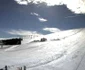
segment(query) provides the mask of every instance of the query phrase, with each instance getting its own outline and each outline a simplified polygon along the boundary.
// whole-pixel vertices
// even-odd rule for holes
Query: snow
[[[84,46],[85,40],[85,29],[83,28],[79,29],[76,29],[63,31],[59,32],[46,35],[38,37],[35,38],[28,41],[24,41],[23,40],[24,44],[20,45],[11,46],[7,48],[1,49],[0,50],[0,68],[2,68],[6,65],[7,65],[9,70],[17,70],[18,67],[21,67],[26,66],[27,68],[27,70],[84,70],[85,68],[85,62],[84,64],[85,58],[84,60],[85,52],[85,44]],[[40,40],[43,37],[47,38],[47,41],[45,42],[31,42],[34,40],[38,40],[36,39]],[[53,40],[52,42],[52,39],[58,39],[58,38],[61,40]]]

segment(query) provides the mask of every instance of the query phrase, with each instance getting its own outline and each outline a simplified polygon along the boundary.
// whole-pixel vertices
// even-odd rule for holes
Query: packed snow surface
[[[18,67],[21,67],[26,66],[27,68],[27,70],[83,70],[85,69],[85,65],[84,61],[85,61],[84,57],[85,53],[85,29],[83,28],[79,29],[76,29],[64,31],[59,32],[46,35],[35,38],[21,45],[7,46],[2,46],[5,48],[1,49],[0,50],[0,68],[4,68],[5,64],[6,65],[8,66],[8,70],[17,70]],[[42,37],[47,38],[47,41],[43,42],[33,42],[33,41],[38,39],[39,41]]]

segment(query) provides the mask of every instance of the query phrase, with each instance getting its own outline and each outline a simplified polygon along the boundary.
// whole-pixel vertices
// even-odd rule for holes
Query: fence
[[[26,70],[26,66],[22,66],[24,67],[17,67],[17,70]],[[5,67],[0,69],[1,70],[9,70],[7,64]],[[14,69],[13,68],[13,70],[14,70]]]

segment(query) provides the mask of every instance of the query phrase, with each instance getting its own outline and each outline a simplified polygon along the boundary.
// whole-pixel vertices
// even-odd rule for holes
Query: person
[[[2,40],[0,41],[1,49],[3,48],[3,44]]]

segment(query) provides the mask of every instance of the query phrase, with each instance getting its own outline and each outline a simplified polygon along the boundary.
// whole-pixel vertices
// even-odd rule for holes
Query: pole
[[[8,66],[5,66],[5,70],[8,70],[7,67]]]
[[[26,70],[26,66],[24,66],[24,70]]]

